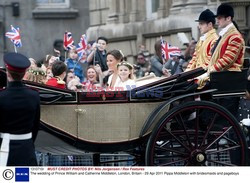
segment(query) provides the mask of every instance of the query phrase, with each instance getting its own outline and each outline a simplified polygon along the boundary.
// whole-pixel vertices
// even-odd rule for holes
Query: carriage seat
[[[239,96],[243,96],[246,94],[247,86],[247,69],[243,69],[241,72],[237,71],[226,71],[216,72],[210,73],[210,87],[213,89],[217,89],[217,91],[213,92],[213,97],[218,97],[233,96],[237,97]]]

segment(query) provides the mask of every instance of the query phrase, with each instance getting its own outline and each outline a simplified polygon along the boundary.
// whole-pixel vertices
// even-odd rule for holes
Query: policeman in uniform
[[[0,91],[0,166],[33,166],[37,165],[35,153],[34,142],[36,138],[38,132],[40,120],[40,100],[39,93],[32,89],[27,87],[22,83],[22,79],[25,73],[26,69],[30,66],[30,62],[27,57],[21,54],[17,53],[8,53],[4,55],[4,62],[6,67],[6,71],[8,83],[7,87],[3,90]]]
[[[200,15],[198,20],[195,21],[199,22],[199,27],[201,35],[200,39],[197,44],[192,59],[189,63],[186,70],[187,71],[201,67],[205,69],[207,69],[209,62],[211,58],[211,49],[214,45],[218,37],[214,28],[215,20],[215,16],[213,12],[208,9],[205,9]]]

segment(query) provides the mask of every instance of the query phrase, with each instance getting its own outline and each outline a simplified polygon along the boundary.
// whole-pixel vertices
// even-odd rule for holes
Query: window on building
[[[153,19],[157,18],[157,11],[159,7],[159,1],[161,0],[146,0],[146,5],[147,19]]]
[[[157,11],[159,7],[159,0],[155,0],[153,1],[151,0],[152,7],[152,11],[153,13],[157,12]]]
[[[69,8],[70,2],[70,0],[36,0],[37,6],[43,8]]]
[[[58,19],[59,18],[75,18],[77,17],[79,13],[77,9],[75,9],[70,5],[71,1],[72,0],[35,0],[36,2],[36,6],[33,10],[32,12],[33,18],[41,19],[54,18]]]

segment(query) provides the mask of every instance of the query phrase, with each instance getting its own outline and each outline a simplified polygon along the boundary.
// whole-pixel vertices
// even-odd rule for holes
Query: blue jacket
[[[66,58],[66,63],[68,70],[73,70],[76,76],[78,76],[81,82],[83,82],[84,79],[83,74],[83,70],[81,64],[75,60],[68,58],[67,60]]]

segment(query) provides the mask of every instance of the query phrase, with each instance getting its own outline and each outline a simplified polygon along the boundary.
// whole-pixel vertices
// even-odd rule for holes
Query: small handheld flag
[[[64,35],[64,39],[63,43],[65,50],[69,50],[73,48],[74,46],[74,40],[73,40],[71,32],[67,32],[67,30]]]
[[[84,55],[85,53],[86,55],[87,43],[87,38],[85,34],[83,34],[80,39],[80,41],[77,46],[76,49],[76,50],[78,54],[78,60],[81,60]]]
[[[162,58],[165,58],[163,59],[167,60],[173,56],[178,55],[182,54],[181,53],[181,52],[180,48],[173,46],[172,46],[168,43],[163,40],[161,36],[161,42]]]
[[[15,51],[16,53],[16,47],[20,47],[22,46],[20,32],[19,28],[14,28],[11,24],[11,32],[6,32],[5,36],[7,37],[14,43]]]

